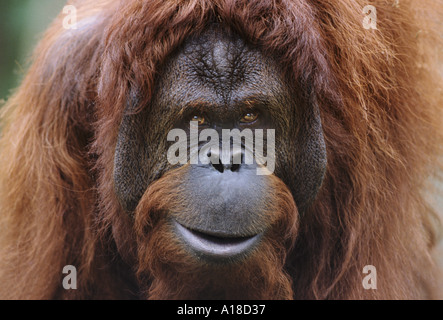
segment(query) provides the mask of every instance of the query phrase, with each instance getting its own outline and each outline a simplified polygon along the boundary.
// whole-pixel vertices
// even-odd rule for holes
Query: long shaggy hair
[[[298,0],[254,0],[250,1],[216,0],[165,1],[161,0],[90,1],[71,1],[78,9],[78,29],[66,30],[62,27],[63,15],[55,21],[36,50],[33,62],[21,86],[4,107],[0,167],[0,298],[27,299],[71,298],[130,298],[139,296],[137,281],[146,278],[151,284],[145,297],[157,298],[184,297],[199,298],[193,292],[192,265],[183,254],[181,261],[171,261],[169,273],[155,265],[161,255],[155,237],[165,232],[162,225],[149,226],[167,203],[154,184],[148,188],[137,210],[135,224],[119,205],[113,190],[113,160],[119,126],[131,91],[135,87],[140,93],[139,109],[149,105],[158,72],[165,61],[190,35],[200,33],[214,20],[234,31],[285,66],[285,76],[293,87],[311,86],[320,109],[327,149],[328,162],[325,180],[314,205],[301,217],[289,219],[282,230],[289,233],[298,218],[298,228],[293,250],[286,252],[284,261],[261,261],[259,251],[251,262],[232,276],[239,284],[256,276],[271,274],[261,285],[261,295],[228,289],[232,297],[319,299],[384,299],[433,297],[439,283],[432,250],[436,240],[436,217],[426,202],[427,182],[439,166],[443,138],[441,77],[438,73],[438,55],[442,39],[435,34],[443,11],[436,1],[372,1],[378,12],[377,30],[364,30],[362,9],[368,1]],[[75,265],[78,270],[78,290],[66,291],[61,288],[64,265]],[[373,264],[378,271],[378,290],[362,290],[362,268]],[[285,208],[275,209],[297,212],[283,195]],[[220,284],[208,275],[207,280],[218,291]],[[167,283],[179,283],[174,292]],[[159,185],[169,186],[166,180],[158,180]]]

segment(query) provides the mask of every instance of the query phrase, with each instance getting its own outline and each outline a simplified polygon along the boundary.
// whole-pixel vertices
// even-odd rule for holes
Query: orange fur
[[[0,168],[0,298],[114,298],[135,296],[136,280],[126,274],[136,271],[129,262],[137,256],[132,245],[137,239],[128,229],[132,221],[122,212],[114,195],[112,181],[112,162],[118,128],[132,86],[138,88],[146,99],[139,106],[145,106],[153,94],[156,72],[169,55],[191,34],[200,32],[214,19],[260,47],[287,67],[285,75],[293,85],[312,83],[320,109],[328,153],[328,164],[326,178],[316,202],[300,220],[294,249],[287,257],[286,270],[292,281],[294,298],[349,299],[372,298],[385,299],[434,297],[439,283],[434,261],[431,255],[435,240],[435,217],[424,198],[427,181],[438,168],[442,149],[442,85],[437,52],[441,52],[441,38],[434,34],[443,10],[437,1],[412,1],[371,1],[378,13],[378,30],[365,30],[362,26],[364,1],[303,0],[255,1],[213,0],[167,1],[157,0],[91,1],[72,1],[77,6],[81,28],[69,31],[62,28],[63,15],[55,21],[36,50],[33,63],[21,86],[3,109]],[[61,289],[63,265],[76,265],[79,270],[79,290],[70,293]],[[378,290],[362,290],[362,267],[369,264],[376,265],[378,272]],[[160,278],[151,295],[160,298],[167,296],[159,283],[169,280]],[[115,249],[112,238],[128,238],[121,247]],[[184,281],[186,277],[178,275],[173,281]]]

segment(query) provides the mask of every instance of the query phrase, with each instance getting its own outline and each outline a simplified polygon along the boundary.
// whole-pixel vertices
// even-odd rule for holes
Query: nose
[[[221,173],[228,171],[235,172],[239,171],[242,164],[244,156],[243,152],[241,148],[235,148],[232,150],[230,149],[226,151],[222,149],[221,155],[220,150],[214,149],[208,151],[208,156],[210,160],[210,165],[214,168]]]

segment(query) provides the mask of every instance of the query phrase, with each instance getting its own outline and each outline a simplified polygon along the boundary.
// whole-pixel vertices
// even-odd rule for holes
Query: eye
[[[258,113],[254,112],[248,112],[242,117],[240,121],[243,123],[251,123],[257,120],[259,116]]]
[[[206,123],[206,121],[204,117],[199,115],[195,115],[191,117],[191,121],[195,121],[199,124],[197,125],[202,125]]]

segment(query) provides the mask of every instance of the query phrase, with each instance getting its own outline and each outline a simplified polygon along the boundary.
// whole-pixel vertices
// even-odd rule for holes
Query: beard
[[[268,216],[272,217],[272,224],[263,235],[258,245],[242,258],[221,263],[210,262],[200,258],[192,253],[174,232],[170,212],[180,211],[187,202],[181,195],[185,195],[181,187],[184,167],[170,172],[149,186],[136,209],[135,216],[135,227],[137,243],[137,275],[146,299],[159,300],[229,299],[272,300],[293,299],[292,283],[285,270],[286,258],[294,243],[298,227],[298,212],[291,193],[284,183],[275,176],[269,176],[275,192],[272,203],[266,209]]]

